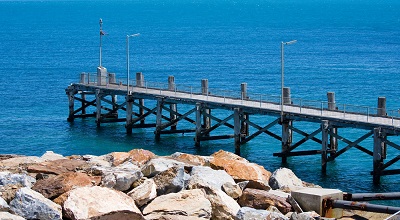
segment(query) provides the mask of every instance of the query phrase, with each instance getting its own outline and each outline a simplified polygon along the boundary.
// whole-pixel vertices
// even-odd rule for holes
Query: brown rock
[[[93,179],[86,174],[77,172],[75,173],[71,172],[69,173],[64,173],[54,177],[51,177],[47,179],[43,179],[36,182],[32,189],[40,193],[47,198],[51,199],[57,197],[66,192],[76,187],[87,186],[93,186]]]
[[[286,202],[286,198],[280,197],[267,192],[268,191],[247,188],[243,192],[242,196],[239,198],[238,202],[240,206],[244,207],[244,206],[253,208],[258,209],[266,209],[270,206],[274,206],[278,208],[281,213],[285,214],[289,212],[290,212],[292,208],[290,204]]]
[[[21,184],[12,184],[8,185],[0,186],[0,190],[1,196],[7,203],[10,203],[14,198],[16,193],[19,189],[25,187]]]
[[[80,170],[84,169],[87,164],[85,161],[80,160],[60,159],[61,160],[57,160],[45,162],[39,164],[35,164],[28,166],[27,171],[33,173],[37,173],[60,174],[70,172],[75,172],[76,170]]]
[[[263,167],[254,163],[251,163],[245,159],[232,153],[221,150],[212,155],[212,158],[210,162],[212,169],[222,169],[226,171],[230,175],[238,182],[248,180],[262,180],[268,182],[271,175],[271,172],[268,171]]]
[[[112,164],[113,166],[117,166],[123,163],[129,159],[130,155],[129,153],[125,152],[113,152],[112,154],[111,152]]]
[[[197,155],[195,155],[184,153],[176,153],[170,156],[176,160],[189,164],[199,166],[209,166],[209,160],[206,160],[205,157]]]
[[[143,165],[144,164],[148,161],[156,156],[155,154],[150,151],[142,149],[134,149],[130,151],[129,150],[130,157],[133,163],[139,166]]]

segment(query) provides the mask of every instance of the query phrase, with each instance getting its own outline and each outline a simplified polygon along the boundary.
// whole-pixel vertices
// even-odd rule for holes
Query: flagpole
[[[100,46],[99,51],[100,49],[99,53],[100,51],[99,56],[99,65],[101,68],[102,64],[102,34],[103,36],[102,29],[102,22],[103,24],[101,17],[99,22],[100,26]]]

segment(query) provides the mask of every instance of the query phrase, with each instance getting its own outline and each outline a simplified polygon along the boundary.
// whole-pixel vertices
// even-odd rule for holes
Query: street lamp
[[[281,42],[281,121],[283,124],[283,113],[284,93],[284,45],[288,45],[293,44],[297,42],[297,40],[291,40],[293,41],[285,42]]]
[[[129,76],[130,72],[129,67],[129,38],[131,37],[135,37],[140,35],[138,32],[137,34],[127,35],[126,38],[126,49],[127,65],[127,95],[129,95]]]

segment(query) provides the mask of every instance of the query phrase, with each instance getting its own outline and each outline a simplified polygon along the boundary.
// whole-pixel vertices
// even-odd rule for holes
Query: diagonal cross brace
[[[184,116],[178,112],[171,109],[165,106],[162,107],[162,108],[167,111],[179,117],[180,117]],[[183,119],[191,123],[191,124],[195,124],[195,121],[187,117],[184,117]],[[194,111],[196,110],[194,107]]]
[[[316,135],[322,131],[321,127],[319,128],[310,134],[307,135],[302,139],[290,147],[286,152],[290,152],[308,140],[309,140],[315,137],[315,135]]]
[[[213,126],[209,129],[205,131],[202,135],[206,135],[217,128],[223,124],[227,123],[226,122],[234,117],[234,114],[232,114],[226,118],[225,119],[221,121],[217,124]]]
[[[182,115],[175,119],[170,121],[170,122],[167,123],[162,125],[160,128],[160,130],[162,130],[172,125],[181,120],[185,118],[189,115],[196,111],[196,107],[194,108]]]
[[[252,122],[247,119],[243,121],[245,122],[249,125],[259,130],[263,129],[262,127]],[[282,138],[279,136],[267,130],[263,131],[263,132],[276,139],[280,141],[282,141]],[[279,122],[280,118],[279,118],[276,120],[275,121]]]
[[[243,138],[245,139],[239,144],[244,144],[256,137],[262,133],[266,132],[268,129],[272,127],[278,123],[280,119],[279,118],[275,120],[269,124],[262,128],[260,126],[260,129],[256,132],[251,135],[247,138]],[[248,123],[248,120],[244,120],[244,122]]]
[[[356,140],[357,141],[352,142],[349,140],[343,137],[342,137],[337,134],[329,132],[331,133],[329,134],[335,137],[339,140],[341,140],[349,145],[345,147],[338,151],[333,155],[328,157],[328,161],[332,161],[333,160],[348,150],[353,147],[355,147],[358,149],[363,147],[357,145],[361,142],[372,135],[374,131],[370,131]],[[365,151],[361,150],[364,152],[368,151],[368,150],[364,148]],[[371,151],[370,153],[371,157],[373,154]],[[356,147],[357,146],[359,147]]]

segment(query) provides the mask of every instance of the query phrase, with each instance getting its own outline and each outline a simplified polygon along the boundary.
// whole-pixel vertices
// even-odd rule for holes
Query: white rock
[[[204,189],[206,193],[206,198],[211,202],[212,206],[212,219],[217,220],[235,220],[237,214],[240,208],[239,204],[236,201],[221,190],[218,190],[213,188],[207,187],[203,187],[203,191]]]
[[[9,167],[18,167],[19,165],[26,164],[39,163],[44,162],[44,160],[38,157],[34,156],[25,156],[23,157],[17,157],[4,160],[3,159],[0,163],[0,166]]]
[[[62,159],[66,159],[63,155],[54,153],[53,151],[45,151],[47,152],[40,157],[40,158],[45,161],[52,161]]]
[[[44,196],[37,192],[29,188],[25,187],[20,189],[16,193],[15,197],[10,203],[10,209],[16,214],[25,218],[30,219],[38,219],[47,220],[62,219],[62,210],[61,206],[44,197]]]
[[[3,220],[24,220],[26,219],[22,217],[17,215],[12,214],[8,212],[0,212],[0,219]]]
[[[83,158],[89,163],[96,166],[107,167],[111,167],[112,165],[108,156],[102,155],[104,156],[102,156],[84,155]]]
[[[149,161],[145,164],[143,165],[142,169],[142,173],[147,177],[152,177],[163,171],[164,171],[174,166],[183,166],[186,164],[172,159],[161,157],[158,158],[154,158]]]
[[[123,215],[124,215],[124,219],[144,219],[140,211],[136,206],[134,200],[122,192],[103,187],[95,186],[93,187],[81,187],[70,191],[66,200],[64,203],[65,216],[71,219],[117,219]]]
[[[222,185],[222,190],[229,196],[235,199],[239,198],[242,194],[242,190],[241,189],[237,184],[232,184],[231,182],[227,182]]]
[[[233,178],[223,170],[213,170],[213,169],[209,167],[199,166],[195,166],[194,168],[193,166],[191,173],[191,177],[189,180],[188,184],[188,188],[202,188],[198,186],[205,186],[213,188],[217,190],[222,190],[222,185],[226,183],[230,183],[234,185],[236,185],[236,184]]]
[[[247,207],[242,207],[237,214],[237,220],[248,220],[267,219],[273,219],[288,220],[288,218],[282,214],[280,213],[271,212],[266,210],[258,210],[253,208]]]
[[[25,187],[32,187],[32,186],[36,181],[36,179],[32,177],[25,174],[16,174],[6,171],[4,172],[0,172],[0,186],[3,185],[3,186],[13,184],[20,184]]]
[[[124,191],[129,190],[134,182],[140,179],[143,175],[139,168],[135,167],[130,167],[130,169],[127,169],[123,167],[92,167],[92,171],[95,173],[98,173],[102,175],[101,187],[102,186],[110,188],[113,188],[120,191]]]
[[[0,211],[7,211],[5,212],[9,211],[9,207],[10,208],[6,201],[1,197],[0,198]]]
[[[131,191],[126,194],[129,196],[135,201],[136,205],[140,207],[146,204],[150,201],[157,197],[156,184],[155,184],[153,179],[146,179],[142,184],[135,188]]]
[[[283,187],[287,187],[291,189],[298,188],[303,188],[303,184],[301,180],[294,174],[292,170],[285,168],[280,168],[273,172],[273,173],[271,177],[270,176],[269,184],[273,190],[278,189],[279,189]]]
[[[206,199],[203,191],[199,189],[195,189],[193,190],[186,190],[176,193],[172,193],[165,195],[160,196],[156,198],[149,204],[144,208],[143,213],[144,215],[153,214],[159,214],[166,215],[170,214],[174,215],[191,216],[207,219],[211,219],[211,210],[212,210],[210,201]]]

